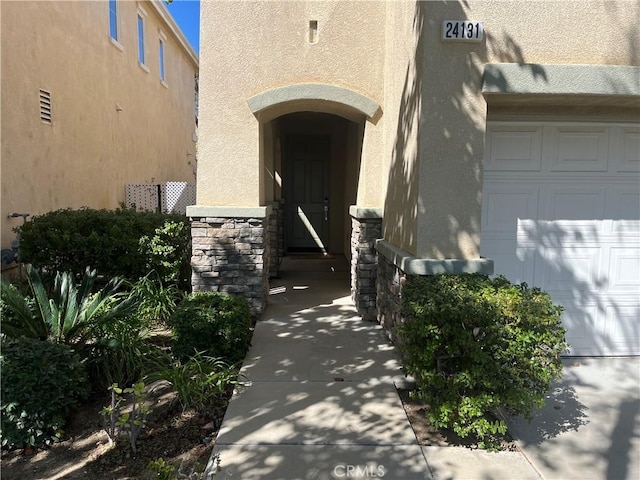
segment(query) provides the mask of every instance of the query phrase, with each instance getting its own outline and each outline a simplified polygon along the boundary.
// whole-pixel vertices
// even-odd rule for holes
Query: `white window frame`
[[[139,4],[137,8],[136,23],[137,41],[138,45],[137,52],[138,65],[149,74],[148,62],[148,58],[146,45],[147,15],[146,11]],[[140,27],[142,27],[142,31],[140,31]]]
[[[121,51],[125,50],[119,40],[121,32],[120,23],[120,11],[119,0],[109,0],[108,5],[109,34],[109,38],[112,44]],[[115,30],[115,37],[112,29],[112,25]],[[112,5],[115,6],[113,10],[111,9]]]
[[[159,78],[160,82],[164,87],[169,88],[166,79],[166,56],[167,38],[163,31],[159,30],[158,48],[159,62],[158,60],[159,74]]]

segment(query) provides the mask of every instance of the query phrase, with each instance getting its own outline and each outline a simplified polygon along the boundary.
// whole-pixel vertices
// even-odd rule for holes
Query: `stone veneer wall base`
[[[264,207],[249,208],[201,207],[196,206],[186,209],[191,221],[192,251],[191,263],[192,269],[192,288],[193,292],[212,291],[241,295],[249,301],[253,316],[257,317],[262,313],[267,304],[269,283],[268,279],[269,263],[269,211]],[[242,213],[250,214],[244,217]]]
[[[269,216],[269,274],[269,278],[278,277],[281,263],[284,256],[284,205],[283,201],[275,201],[271,203],[271,212]]]
[[[351,249],[351,296],[358,312],[364,320],[375,321],[377,317],[376,298],[377,266],[377,256],[375,248],[375,242],[382,237],[382,209],[352,206],[349,211],[352,218]]]

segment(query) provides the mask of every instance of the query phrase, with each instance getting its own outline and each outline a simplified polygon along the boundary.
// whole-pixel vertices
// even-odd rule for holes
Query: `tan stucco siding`
[[[201,39],[202,56],[208,60],[202,65],[201,78],[204,92],[200,103],[200,166],[198,184],[198,205],[259,205],[265,201],[261,179],[264,166],[260,156],[258,121],[247,104],[248,99],[267,90],[298,83],[316,83],[340,86],[355,91],[380,103],[384,84],[382,75],[385,5],[381,3],[343,2],[202,2],[201,7],[202,34]],[[362,192],[362,202],[381,203],[381,148],[379,134],[365,140],[367,169],[374,171]],[[317,44],[309,41],[309,21],[318,21]],[[381,128],[380,124],[370,128]]]
[[[417,206],[419,182],[419,143],[420,121],[422,113],[422,94],[423,70],[420,52],[421,33],[424,27],[418,3],[414,1],[388,2],[386,21],[385,92],[383,108],[384,114],[384,181],[383,190],[385,194],[383,219],[383,229],[384,237],[391,242],[412,253],[416,254],[417,230]]]
[[[640,38],[640,3],[636,0],[603,0],[545,1],[540,2],[522,1],[499,2],[493,1],[469,2],[466,12],[470,20],[483,20],[487,36],[487,62],[594,64],[615,65],[638,65],[640,61],[640,50],[637,45]]]
[[[423,47],[424,74],[422,116],[420,138],[420,192],[418,202],[417,240],[416,255],[427,258],[475,258],[479,257],[482,168],[487,105],[481,91],[484,63],[505,62],[511,63],[636,65],[638,61],[638,2],[494,2],[484,1],[463,3],[424,2],[422,9],[425,21],[431,27],[424,30]],[[440,40],[442,20],[475,20],[484,22],[486,37],[483,43],[447,43]],[[545,75],[542,69],[532,75]]]
[[[486,63],[518,64],[531,75],[544,79],[546,64],[638,65],[640,61],[639,1],[494,1],[448,2],[203,2],[202,7],[202,49],[206,59],[201,78],[204,93],[201,105],[201,165],[198,188],[199,205],[260,205],[272,198],[265,194],[265,167],[272,168],[270,156],[261,147],[259,121],[270,121],[280,115],[304,110],[323,111],[313,102],[273,106],[269,112],[252,112],[247,100],[273,89],[299,84],[326,84],[353,90],[380,104],[379,114],[364,121],[362,155],[355,201],[358,205],[384,207],[384,238],[417,257],[473,259],[479,258],[484,146],[488,102],[481,91]],[[442,20],[476,20],[484,23],[485,39],[479,43],[442,42],[441,37]],[[546,113],[577,111],[566,108],[568,95],[553,95],[545,99]],[[519,95],[518,112],[539,113],[535,98]],[[317,42],[309,42],[309,20],[318,21]],[[598,98],[598,112],[612,112],[607,96]],[[503,103],[502,111],[516,111]]]
[[[114,208],[124,201],[125,184],[141,182],[194,181],[193,168],[189,163],[195,160],[194,75],[197,71],[197,63],[184,49],[148,2],[139,2],[146,13],[145,47],[147,71],[137,65],[137,2],[119,2],[120,49],[110,41],[108,6],[107,2],[1,2],[2,60],[2,246],[7,247],[14,235],[10,229],[21,223],[20,219],[7,220],[8,213],[23,212],[34,215],[60,208],[88,206],[98,208]],[[42,124],[39,114],[39,88],[52,93],[52,125]],[[158,42],[160,29],[165,36],[165,61],[166,87],[160,82]]]

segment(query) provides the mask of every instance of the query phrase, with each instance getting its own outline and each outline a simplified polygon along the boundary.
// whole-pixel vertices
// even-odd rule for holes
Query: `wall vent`
[[[40,114],[40,118],[43,123],[50,124],[52,123],[51,93],[47,91],[41,89],[39,92]]]

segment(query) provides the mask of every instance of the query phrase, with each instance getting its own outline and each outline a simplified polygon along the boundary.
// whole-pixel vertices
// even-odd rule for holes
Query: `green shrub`
[[[69,273],[56,274],[53,289],[47,289],[36,270],[30,264],[27,268],[27,275],[31,296],[25,296],[14,286],[2,279],[1,288],[3,321],[3,333],[12,338],[23,336],[71,345],[86,362],[95,389],[103,390],[114,383],[128,385],[136,381],[146,372],[145,366],[158,348],[147,341],[146,334],[149,321],[141,309],[151,315],[147,310],[152,309],[153,299],[159,297],[148,298],[135,287],[128,295],[118,292],[123,282],[116,278],[111,280],[97,293],[91,293],[97,272],[85,272],[81,285],[75,286],[75,277]],[[153,307],[164,311],[159,305]],[[163,290],[176,291],[168,287]]]
[[[0,358],[2,399],[0,433],[2,447],[16,448],[39,445],[61,437],[66,418],[72,407],[85,397],[88,391],[88,380],[79,356],[68,346],[25,337],[12,339],[2,336],[0,340],[2,351]]]
[[[106,277],[119,276],[134,281],[155,269],[166,282],[188,282],[190,233],[188,219],[181,215],[172,215],[149,212],[137,212],[133,209],[101,210],[83,208],[78,210],[63,209],[37,216],[16,229],[20,236],[20,254],[23,261],[50,272],[69,271],[79,276],[88,266]]]
[[[146,271],[155,271],[165,283],[177,284],[183,290],[188,290],[190,283],[190,226],[186,218],[173,216],[167,218],[162,225],[155,228],[153,234],[143,235],[139,241],[139,249],[146,254]]]
[[[117,384],[125,386],[132,385],[148,372],[162,354],[161,349],[149,340],[148,331],[137,320],[136,315],[126,317],[119,317],[110,322],[98,325],[93,330],[94,337],[92,342],[85,345],[82,351],[83,357],[87,358],[87,366],[94,390],[103,391],[113,384]]]
[[[133,454],[137,453],[137,440],[141,433],[143,428],[147,427],[147,420],[152,411],[147,404],[147,400],[148,396],[144,382],[139,382],[126,389],[114,384],[109,387],[111,394],[111,400],[110,404],[103,408],[100,412],[103,418],[103,425],[111,443],[117,442],[119,436],[123,434],[128,437]],[[126,396],[130,397],[131,403],[128,405],[122,405],[126,400]]]
[[[216,409],[224,409],[222,400],[229,391],[230,387],[237,385],[238,369],[218,359],[198,354],[183,361],[178,360],[150,374],[146,378],[147,383],[162,380],[166,381],[172,385],[184,410],[192,409],[199,413],[215,416]]]
[[[131,293],[137,306],[136,316],[142,324],[149,327],[166,324],[180,302],[184,294],[175,284],[165,286],[159,277],[156,272],[151,272],[134,283],[131,288]]]
[[[193,294],[185,298],[176,310],[170,321],[173,330],[174,338],[172,345],[172,350],[176,356],[185,359],[197,353],[201,353],[208,356],[219,358],[231,364],[238,362],[244,358],[251,339],[251,322],[249,306],[245,298],[217,292],[203,292]]]
[[[0,294],[5,307],[11,312],[3,321],[3,332],[11,337],[25,336],[62,343],[82,345],[92,336],[92,327],[98,324],[108,322],[132,308],[132,299],[121,299],[118,291],[123,281],[117,278],[110,280],[104,288],[95,294],[91,293],[96,277],[96,271],[86,271],[80,285],[76,287],[75,278],[70,272],[56,273],[52,289],[49,293],[36,269],[27,265],[27,276],[31,296],[25,296],[13,285],[3,279],[0,280]]]
[[[146,467],[147,470],[155,473],[154,477],[156,477],[160,480],[174,480],[176,477],[176,468],[161,457],[154,460],[149,461]]]
[[[534,409],[542,406],[551,382],[561,375],[562,365],[560,355],[568,349],[564,339],[565,330],[560,321],[562,308],[554,305],[548,294],[524,284],[513,285],[503,277],[492,279],[479,275],[437,275],[411,278],[403,292],[403,322],[398,329],[406,372],[416,379],[418,396],[430,405],[429,418],[437,428],[451,428],[462,438],[473,435],[486,447],[495,447],[497,439],[506,432],[506,423],[494,415],[500,409],[529,417]]]

